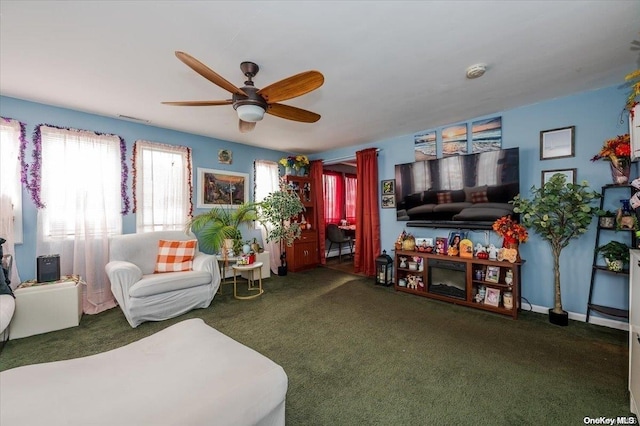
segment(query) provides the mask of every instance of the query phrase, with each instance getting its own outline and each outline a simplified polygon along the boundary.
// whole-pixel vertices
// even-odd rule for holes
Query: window
[[[191,199],[192,189],[191,166],[191,148],[163,144],[145,141],[136,141],[134,148],[134,184],[136,223],[137,232],[147,232],[165,230],[183,230],[191,215],[193,206]]]
[[[20,178],[20,168],[19,155],[20,145],[21,123],[15,120],[5,119],[0,119],[0,204],[2,208],[1,214],[5,218],[5,208],[11,211],[11,223],[2,223],[0,234],[4,234],[7,229],[13,229],[13,243],[22,243],[22,194]]]
[[[118,234],[122,232],[121,207],[121,157],[120,138],[114,135],[101,135],[93,132],[49,127],[44,125],[40,127],[41,137],[41,170],[40,197],[45,207],[41,211],[40,236],[43,241],[67,239],[76,237],[99,236]]]
[[[356,175],[352,174],[338,172],[325,170],[323,173],[323,185],[325,224],[339,224],[341,220],[345,219],[350,223],[355,223],[356,219],[356,199],[357,179]]]

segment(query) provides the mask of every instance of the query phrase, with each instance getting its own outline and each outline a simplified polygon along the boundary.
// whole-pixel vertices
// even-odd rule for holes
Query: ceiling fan
[[[233,98],[224,100],[162,102],[162,104],[180,106],[207,106],[232,105],[238,115],[240,132],[244,133],[249,132],[255,127],[256,122],[262,120],[265,112],[278,117],[299,122],[312,123],[318,121],[321,116],[313,112],[280,103],[279,102],[300,96],[310,92],[320,87],[324,81],[323,75],[317,71],[308,71],[297,74],[279,81],[261,89],[255,88],[252,79],[259,71],[259,66],[251,62],[242,62],[239,67],[247,79],[244,87],[238,88],[205,65],[201,62],[185,52],[175,51],[176,55],[181,61],[208,80],[231,93]]]

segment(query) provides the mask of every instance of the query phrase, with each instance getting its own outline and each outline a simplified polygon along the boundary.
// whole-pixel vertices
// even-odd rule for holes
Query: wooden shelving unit
[[[290,271],[295,272],[316,267],[319,265],[318,235],[318,224],[312,222],[315,216],[315,207],[312,178],[305,176],[300,176],[286,175],[285,178],[291,189],[297,193],[305,208],[304,216],[312,228],[303,230],[300,238],[293,243],[293,247],[287,247],[287,257],[288,267]],[[293,219],[300,221],[302,216]]]
[[[394,259],[395,279],[394,288],[399,291],[465,306],[471,307],[509,316],[516,320],[520,307],[520,270],[524,260],[513,263],[506,261],[496,261],[473,258],[467,258],[410,251],[396,250]],[[494,295],[498,290],[497,306],[493,306],[477,298],[482,289],[493,289]],[[450,275],[454,276],[457,285],[444,285],[440,283],[449,279],[443,270],[453,271]],[[413,259],[419,259],[417,269],[413,269],[408,266],[409,261],[402,262],[402,258]],[[511,293],[512,301],[511,309],[504,306],[504,296],[507,292]],[[487,272],[491,267],[495,273],[497,282],[486,281]],[[511,282],[507,282],[506,277],[509,270],[512,275]],[[483,273],[484,279],[480,278],[479,272]],[[406,285],[400,285],[403,279]],[[411,283],[417,283],[414,289]]]

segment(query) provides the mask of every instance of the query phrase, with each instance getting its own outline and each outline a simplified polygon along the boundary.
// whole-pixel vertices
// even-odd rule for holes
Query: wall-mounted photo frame
[[[382,207],[383,208],[394,208],[396,207],[395,202],[395,195],[391,194],[392,195],[384,195],[383,193],[381,201]]]
[[[487,305],[491,306],[498,307],[500,302],[500,295],[501,291],[499,289],[491,288],[487,288],[486,291],[485,295],[484,304]]]
[[[393,180],[382,180],[381,182],[381,186],[382,194],[385,195],[395,194],[395,180],[391,179]]]
[[[218,170],[202,168],[197,168],[197,208],[228,207],[238,206],[249,201],[249,175],[245,173]]]
[[[575,126],[569,126],[569,127],[540,131],[540,160],[574,157],[575,155]]]
[[[542,186],[550,180],[553,175],[557,174],[562,174],[566,176],[566,183],[571,183],[575,184],[576,180],[577,168],[572,168],[570,169],[563,169],[543,170],[541,173],[541,184]]]
[[[218,162],[222,164],[232,164],[232,151],[227,149],[220,149],[218,152]]]

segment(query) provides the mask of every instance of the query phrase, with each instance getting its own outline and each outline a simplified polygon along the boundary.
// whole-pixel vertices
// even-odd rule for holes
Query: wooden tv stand
[[[433,254],[411,251],[396,250],[394,262],[395,276],[394,288],[399,291],[501,314],[510,316],[516,320],[520,307],[520,270],[523,260],[513,263],[506,261],[498,261]],[[499,293],[496,306],[478,300],[477,296],[483,287],[495,296]],[[458,287],[440,284],[443,276],[448,276],[450,270],[454,280],[459,280]],[[512,307],[509,309],[504,307],[504,295],[507,291],[512,293]],[[497,282],[487,281],[487,271],[493,269]],[[409,262],[413,262],[414,258],[419,260],[417,270],[410,268]],[[505,283],[505,278],[509,269],[513,276],[510,284]],[[405,267],[401,267],[403,257],[407,258]],[[478,271],[484,272],[485,279],[479,277]],[[436,282],[429,282],[435,274]],[[405,285],[400,285],[403,279]]]

